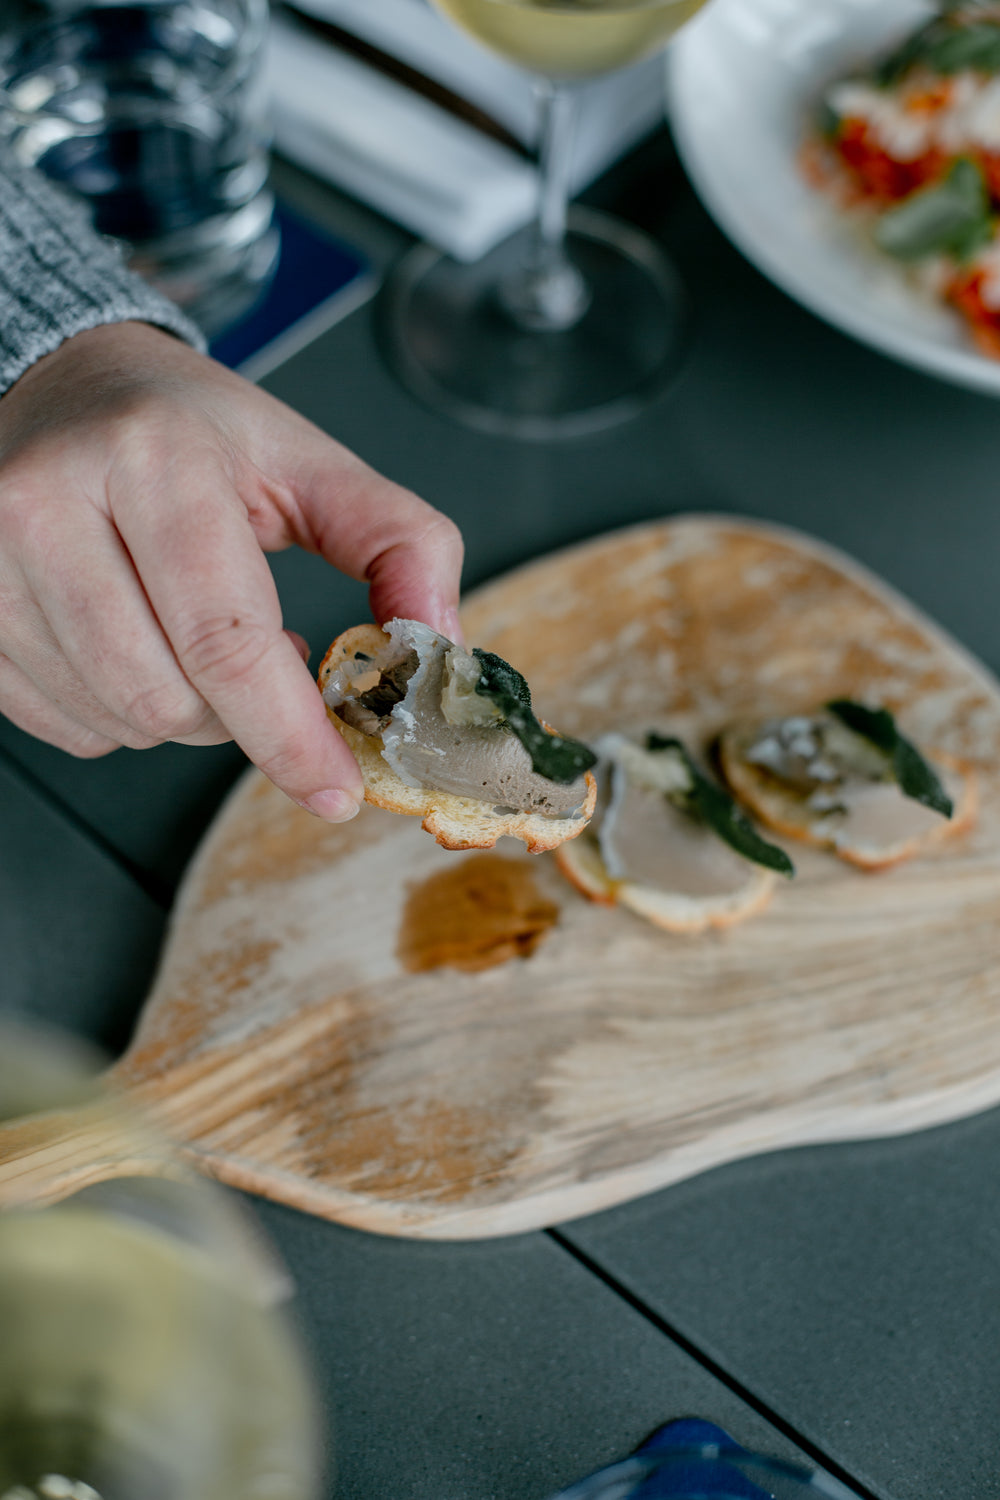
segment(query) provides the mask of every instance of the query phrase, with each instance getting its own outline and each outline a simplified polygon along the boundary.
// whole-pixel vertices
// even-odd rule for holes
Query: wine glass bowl
[[[192,1174],[132,1099],[104,1085],[94,1057],[75,1043],[3,1023],[0,1033],[0,1500],[250,1500],[316,1500],[321,1488],[319,1413],[308,1365],[286,1307],[292,1289],[289,1277],[234,1198]]]
[[[681,282],[659,245],[635,227],[591,210],[568,210],[578,84],[625,66],[660,47],[706,0],[432,0],[438,9],[481,43],[531,72],[539,107],[539,189],[536,221],[472,264],[459,263],[427,246],[417,246],[388,280],[382,303],[382,336],[389,360],[404,384],[427,405],[482,431],[543,440],[594,431],[635,415],[657,395],[680,364],[685,342],[688,306]]]
[[[706,2],[701,0],[577,0],[540,4],[529,0],[433,0],[439,10],[486,45],[533,73],[559,79],[584,78],[618,70],[661,45]]]

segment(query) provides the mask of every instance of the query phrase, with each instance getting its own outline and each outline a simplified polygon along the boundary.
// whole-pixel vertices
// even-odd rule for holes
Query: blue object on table
[[[282,239],[277,269],[264,296],[247,315],[215,337],[209,347],[213,358],[257,380],[361,302],[374,288],[375,283],[368,263],[360,253],[279,203],[275,215]]]
[[[767,1500],[767,1492],[745,1476],[731,1469],[721,1471],[713,1458],[692,1453],[690,1459],[658,1475],[652,1475],[634,1491],[634,1500],[665,1500],[669,1497],[697,1492],[707,1497],[716,1494],[748,1500]],[[748,1452],[722,1429],[702,1418],[681,1418],[669,1422],[655,1431],[636,1451],[641,1454],[668,1454],[675,1451],[711,1446],[720,1452],[738,1454]]]
[[[659,1427],[633,1454],[594,1473],[563,1490],[553,1500],[671,1500],[713,1500],[773,1500],[772,1482],[780,1483],[779,1494],[789,1496],[788,1479],[794,1472],[794,1494],[801,1500],[807,1491],[800,1487],[800,1472],[743,1448],[722,1429],[703,1419],[682,1417]],[[810,1480],[807,1492],[832,1496],[831,1490],[813,1491]]]
[[[636,1451],[642,1453],[653,1453],[680,1448],[714,1445],[724,1450],[747,1452],[722,1429],[709,1421],[699,1418],[678,1418],[670,1421],[656,1430]]]

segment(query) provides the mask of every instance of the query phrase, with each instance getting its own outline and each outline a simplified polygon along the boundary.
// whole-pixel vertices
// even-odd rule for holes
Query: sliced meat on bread
[[[828,705],[809,713],[734,725],[723,731],[717,743],[718,764],[733,794],[766,826],[788,837],[828,849],[852,864],[872,872],[889,868],[967,830],[974,823],[978,807],[977,781],[972,766],[939,752],[922,758],[909,741],[898,739],[920,762],[940,792],[927,802],[905,792],[897,777],[891,747],[877,745],[851,728]],[[862,710],[868,714],[893,722],[885,710]]]
[[[600,739],[599,798],[595,819],[582,838],[557,850],[556,859],[561,871],[584,896],[604,904],[621,904],[659,927],[678,933],[695,933],[740,922],[762,910],[771,899],[777,880],[775,869],[763,867],[732,847],[697,809],[692,797],[692,764],[675,741],[663,741],[666,750],[649,752],[620,734]]]
[[[498,657],[470,653],[418,621],[394,620],[383,630],[371,623],[350,628],[333,642],[320,665],[318,680],[330,718],[357,758],[363,776],[366,800],[389,811],[419,816],[423,826],[446,849],[491,848],[502,835],[518,838],[533,852],[547,851],[578,835],[590,820],[596,799],[596,782],[587,768],[595,759],[583,744],[564,739],[532,717],[525,681]],[[550,749],[558,780],[534,769]],[[495,693],[484,690],[498,679],[502,686]],[[532,745],[530,754],[518,733]]]

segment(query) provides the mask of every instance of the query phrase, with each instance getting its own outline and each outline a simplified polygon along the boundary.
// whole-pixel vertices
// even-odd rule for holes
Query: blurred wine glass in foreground
[[[432,0],[438,8],[479,41],[532,73],[539,106],[539,196],[536,222],[474,264],[461,264],[423,245],[406,258],[386,287],[384,332],[390,358],[404,383],[428,404],[482,430],[534,439],[589,432],[635,414],[658,392],[681,358],[684,328],[684,294],[671,265],[655,242],[632,226],[593,211],[568,211],[577,84],[631,63],[665,43],[706,0]]]
[[[316,1404],[298,1342],[285,1317],[290,1280],[234,1201],[188,1172],[131,1104],[97,1085],[92,1062],[75,1044],[0,1028],[0,1500],[314,1500],[320,1488]]]

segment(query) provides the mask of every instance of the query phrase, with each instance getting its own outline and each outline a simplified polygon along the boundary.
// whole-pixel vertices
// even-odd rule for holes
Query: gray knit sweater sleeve
[[[32,169],[22,168],[0,154],[0,394],[7,390],[29,366],[73,335],[97,326],[129,319],[160,325],[203,351],[206,343],[198,328],[175,305],[127,269],[115,244],[92,229],[86,208]]]

